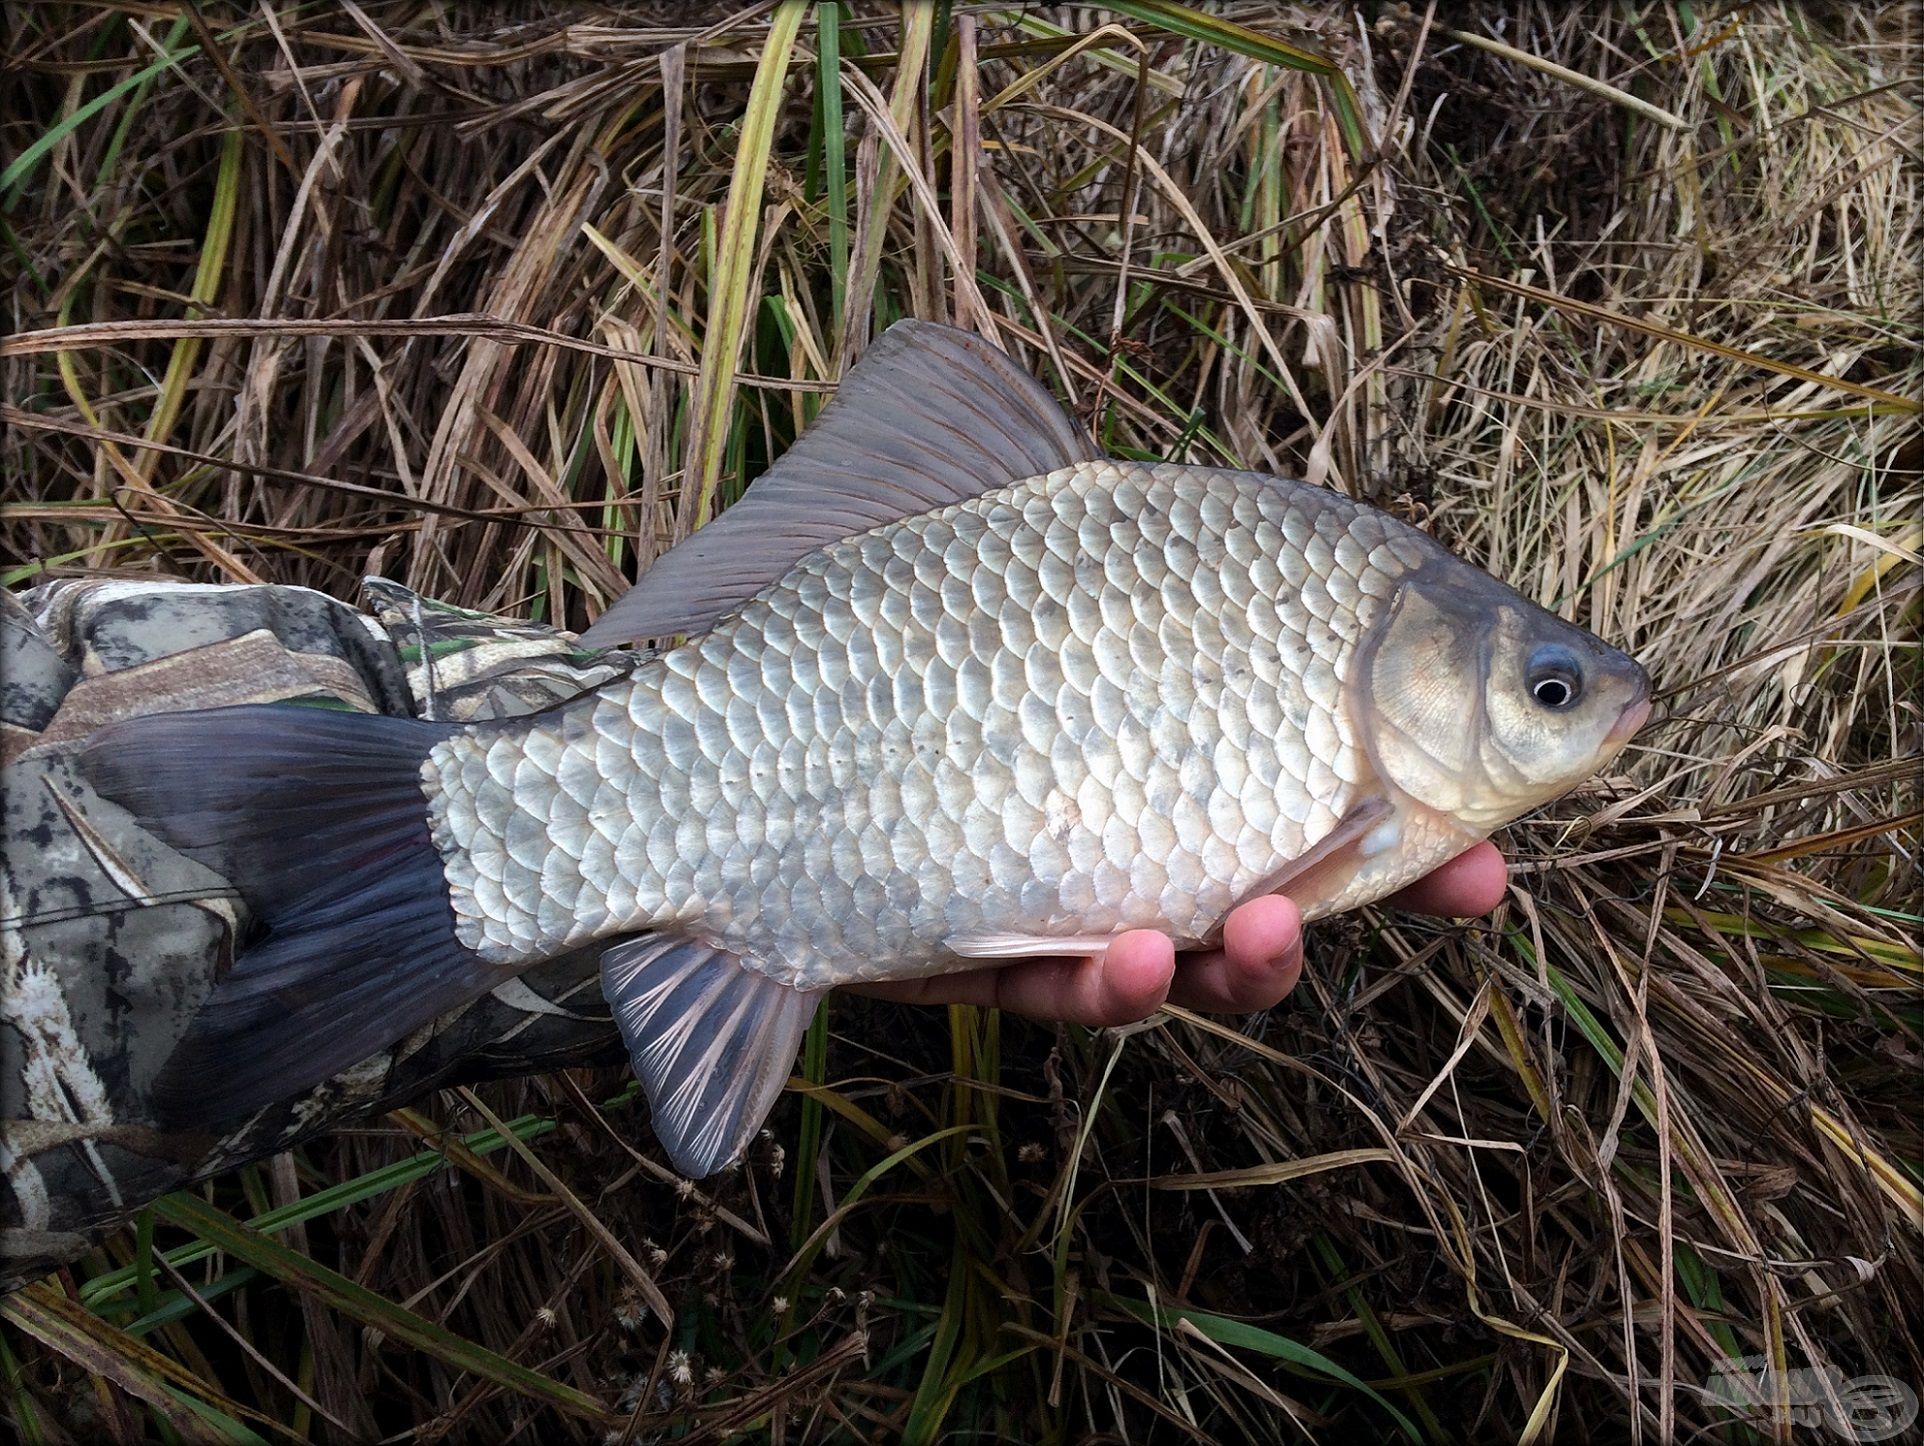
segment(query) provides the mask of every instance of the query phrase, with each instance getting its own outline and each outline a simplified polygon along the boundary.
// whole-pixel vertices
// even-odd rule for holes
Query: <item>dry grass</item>
[[[1380,157],[1345,143],[1346,90],[1229,30],[1180,40],[1170,8],[842,7],[840,36],[782,7],[703,15],[678,7],[360,6],[41,5],[15,13],[4,207],[13,271],[3,367],[10,578],[109,569],[308,583],[347,597],[367,569],[460,603],[583,625],[645,563],[782,449],[866,336],[900,313],[967,321],[1029,359],[1122,453],[1225,461],[1331,482],[1390,506],[1647,661],[1669,710],[1608,778],[1508,832],[1519,885],[1499,916],[1469,929],[1385,914],[1319,926],[1307,985],[1269,1018],[1090,1033],[844,1002],[767,1150],[708,1197],[667,1187],[617,1075],[554,1077],[421,1105],[460,1130],[522,1116],[523,1151],[380,1173],[419,1147],[397,1116],[219,1181],[144,1228],[227,1245],[142,1300],[87,1287],[149,1247],[130,1229],[34,1297],[74,1332],[65,1355],[0,1330],[6,1411],[23,1439],[178,1433],[189,1397],[267,1437],[954,1439],[1671,1438],[1732,1421],[1704,1383],[1743,1355],[1924,1385],[1917,630],[1924,485],[1919,393],[1919,32],[1904,7],[1510,4],[1455,21],[1613,88],[1586,90],[1407,12],[1246,4],[1210,10],[1335,60]],[[137,1400],[88,1376],[145,1345],[175,1389]],[[219,1224],[299,1196],[312,1207],[262,1249]],[[466,1362],[459,1337],[591,1398],[586,1404]],[[311,1257],[393,1304],[330,1296],[300,1271]],[[1754,1433],[1788,1440],[1796,1402],[1771,1392]],[[636,1271],[660,1284],[676,1321],[640,1310]]]

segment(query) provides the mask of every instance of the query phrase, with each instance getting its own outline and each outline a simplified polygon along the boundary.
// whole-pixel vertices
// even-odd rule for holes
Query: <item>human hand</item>
[[[1046,958],[940,976],[865,986],[861,992],[909,1003],[990,1005],[1036,1019],[1065,1021],[1095,1027],[1122,1025],[1145,1018],[1167,1001],[1203,1011],[1245,1013],[1274,1007],[1296,986],[1302,970],[1302,920],[1296,905],[1282,894],[1247,901],[1225,920],[1222,948],[1178,956],[1169,936],[1149,929],[1121,934],[1100,958]],[[1443,916],[1470,917],[1494,910],[1504,894],[1507,870],[1498,849],[1485,840],[1388,900],[1395,907]]]

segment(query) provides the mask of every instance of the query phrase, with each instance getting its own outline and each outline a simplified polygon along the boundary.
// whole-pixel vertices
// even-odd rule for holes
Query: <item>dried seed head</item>
[[[649,1309],[638,1288],[631,1283],[622,1286],[617,1296],[613,1314],[617,1323],[623,1330],[631,1333],[639,1329],[648,1317]]]

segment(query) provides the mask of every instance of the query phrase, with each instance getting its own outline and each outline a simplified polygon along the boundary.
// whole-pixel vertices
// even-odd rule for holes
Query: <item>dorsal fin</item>
[[[740,501],[650,565],[637,584],[580,637],[596,648],[704,630],[786,572],[805,555],[839,539],[1101,455],[1048,391],[1008,356],[978,335],[938,324],[905,319],[889,328],[850,371],[814,423]]]

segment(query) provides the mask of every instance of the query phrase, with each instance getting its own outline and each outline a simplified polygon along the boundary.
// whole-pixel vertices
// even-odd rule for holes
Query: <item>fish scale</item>
[[[1367,773],[1340,683],[1381,602],[1434,546],[1409,529],[1332,493],[1243,472],[1105,461],[1070,467],[831,544],[720,626],[562,714],[540,730],[460,734],[436,746],[423,772],[463,944],[500,963],[537,958],[607,934],[685,925],[782,982],[805,988],[970,967],[951,947],[975,935],[1166,928],[1185,941],[1203,938],[1244,892],[1329,831]],[[1425,872],[1462,845],[1445,835],[1397,857],[1397,880],[1369,879],[1377,892]]]

